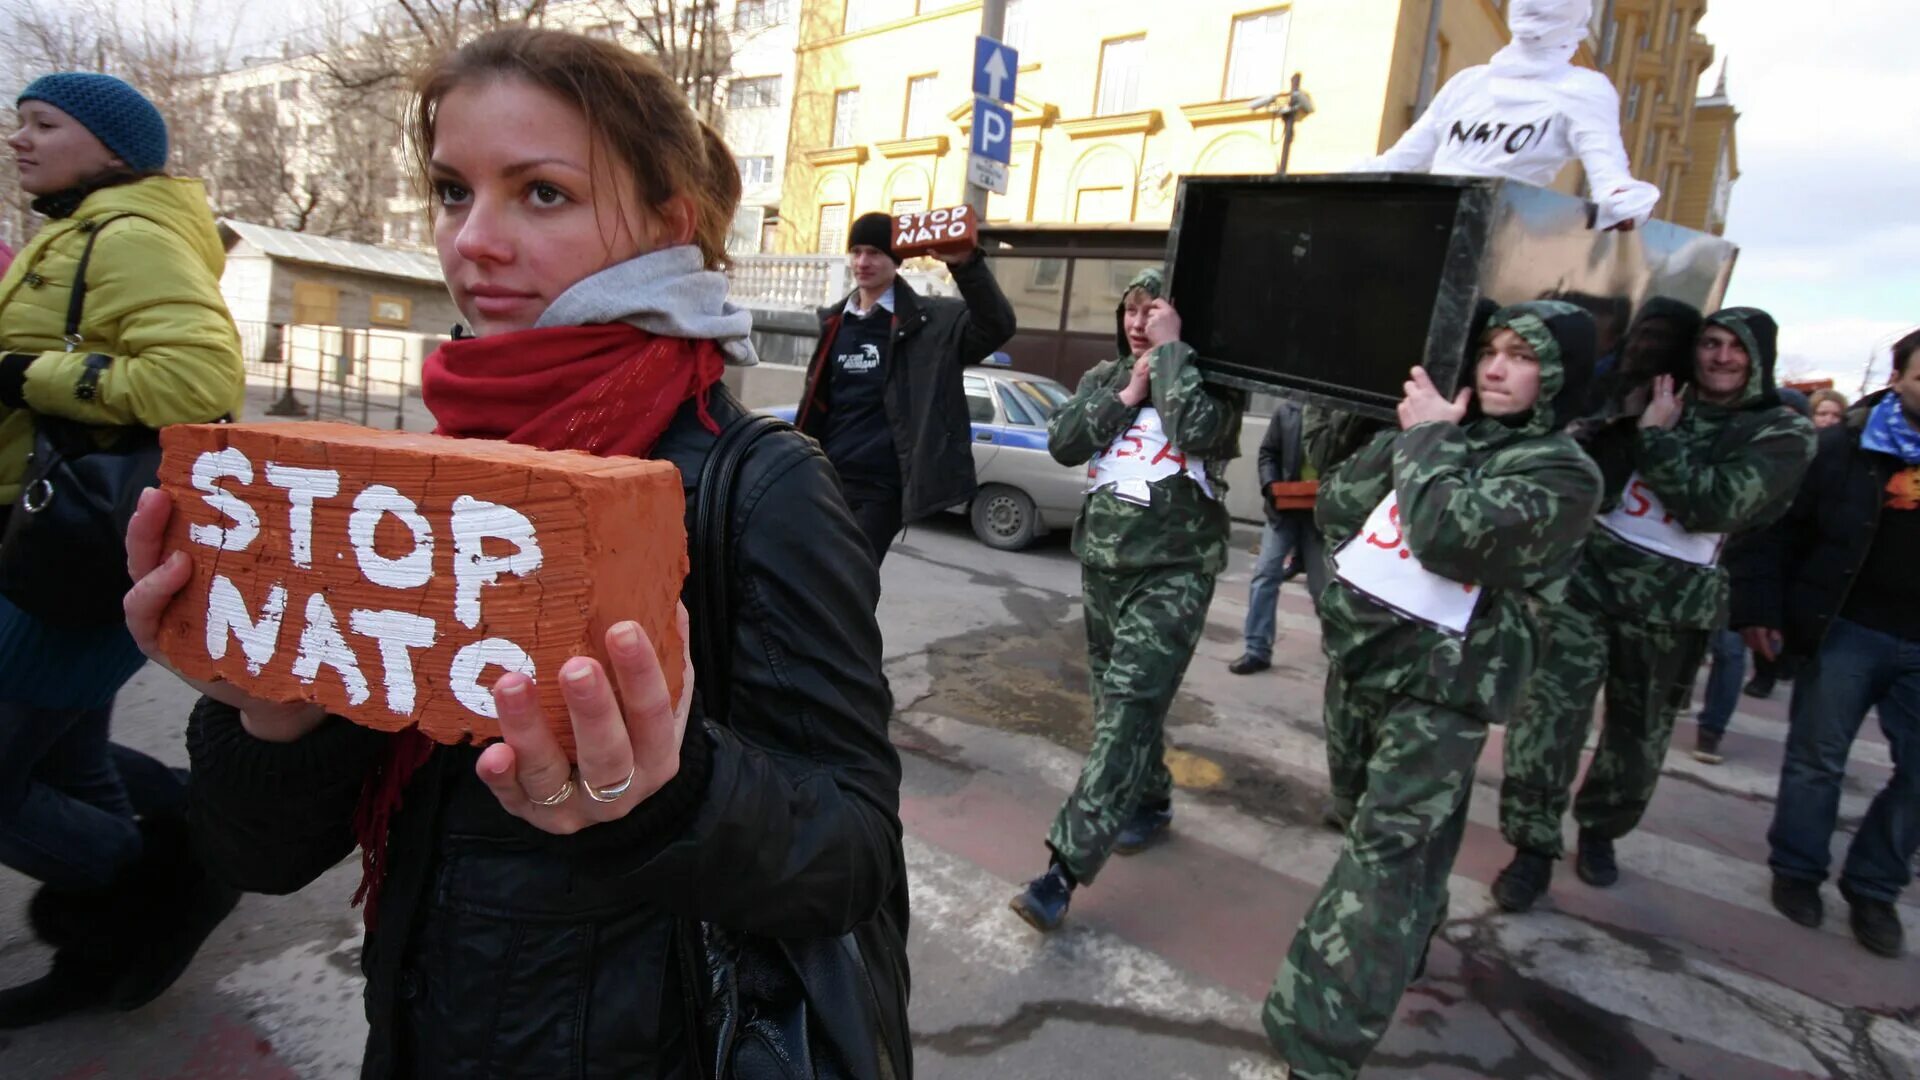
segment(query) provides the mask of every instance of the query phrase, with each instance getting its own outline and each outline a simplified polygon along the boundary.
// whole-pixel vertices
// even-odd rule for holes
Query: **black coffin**
[[[1639,306],[1654,295],[1679,299],[1707,312],[1719,307],[1738,249],[1723,239],[1655,220],[1631,233],[1593,231],[1586,201],[1531,185],[1502,179],[1398,174],[1341,174],[1323,176],[1187,177],[1182,180],[1168,243],[1168,288],[1183,321],[1183,338],[1196,348],[1209,381],[1306,398],[1391,419],[1409,367],[1423,363],[1441,391],[1451,395],[1458,386],[1478,320],[1497,306],[1539,298],[1565,298],[1595,313],[1601,356],[1615,346]]]

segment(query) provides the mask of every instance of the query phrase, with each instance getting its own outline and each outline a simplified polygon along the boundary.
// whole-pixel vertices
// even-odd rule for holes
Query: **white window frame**
[[[820,206],[818,212],[818,232],[816,250],[819,254],[837,255],[846,253],[848,232],[850,227],[850,206],[846,203],[829,203]],[[837,220],[829,226],[829,211],[838,211]]]
[[[1094,115],[1103,116],[1134,112],[1140,108],[1146,64],[1146,38],[1144,34],[1104,41],[1101,47]],[[1118,75],[1111,61],[1119,57],[1117,53],[1129,60],[1131,67]]]
[[[1290,6],[1236,16],[1232,23],[1223,98],[1228,101],[1254,97],[1273,92],[1284,83],[1291,13]]]
[[[903,120],[902,137],[910,139],[930,136],[938,133],[939,122],[943,118],[937,108],[938,74],[924,74],[910,77],[907,82],[905,115]]]
[[[856,87],[836,89],[834,96],[832,147],[855,146],[859,120],[860,89]]]

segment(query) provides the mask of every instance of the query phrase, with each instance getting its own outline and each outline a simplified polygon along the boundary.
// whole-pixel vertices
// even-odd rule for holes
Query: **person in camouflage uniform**
[[[1111,852],[1130,853],[1144,847],[1170,824],[1172,779],[1163,761],[1163,721],[1200,638],[1216,575],[1225,567],[1230,521],[1225,502],[1225,462],[1237,453],[1244,402],[1240,392],[1203,383],[1191,348],[1178,340],[1180,319],[1162,295],[1161,271],[1149,268],[1131,280],[1118,312],[1120,357],[1093,367],[1050,421],[1049,450],[1065,465],[1089,464],[1089,487],[1071,542],[1081,566],[1095,737],[1076,787],[1049,830],[1050,865],[1009,906],[1038,930],[1051,930],[1065,914],[1074,886],[1092,883]]]
[[[1562,823],[1598,693],[1606,688],[1604,730],[1573,809],[1580,833],[1575,872],[1590,885],[1608,887],[1619,878],[1612,843],[1635,828],[1656,787],[1678,710],[1685,705],[1711,632],[1727,618],[1728,582],[1718,556],[1724,536],[1762,527],[1786,512],[1816,448],[1812,424],[1781,403],[1772,380],[1777,327],[1765,311],[1730,307],[1708,318],[1696,345],[1691,392],[1681,394],[1672,375],[1657,376],[1644,411],[1600,431],[1586,446],[1605,472],[1607,500],[1572,581],[1568,602],[1549,613],[1550,658],[1532,677],[1522,718],[1508,729],[1500,810],[1502,833],[1517,853],[1493,884],[1494,899],[1507,911],[1525,911],[1544,893],[1563,848]]]
[[[1562,301],[1535,301],[1495,311],[1473,372],[1474,391],[1447,402],[1417,367],[1400,410],[1400,430],[1383,432],[1323,480],[1316,511],[1338,567],[1320,602],[1329,709],[1348,713],[1347,737],[1328,751],[1336,763],[1334,781],[1355,806],[1340,857],[1296,934],[1263,1008],[1264,1030],[1297,1078],[1353,1078],[1389,1025],[1407,984],[1423,969],[1427,943],[1445,915],[1448,877],[1463,837],[1474,769],[1489,726],[1507,719],[1542,651],[1539,610],[1560,602],[1602,494],[1600,470],[1559,427],[1584,393],[1594,354],[1594,324],[1589,314]],[[1405,567],[1450,598],[1452,617],[1419,616],[1405,585],[1381,578],[1379,563]]]

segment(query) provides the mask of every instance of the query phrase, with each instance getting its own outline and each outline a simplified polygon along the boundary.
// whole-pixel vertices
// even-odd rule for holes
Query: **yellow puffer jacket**
[[[13,408],[0,401],[0,504],[16,499],[32,442],[32,414],[38,412],[99,426],[162,426],[238,416],[244,401],[245,376],[238,334],[219,288],[225,252],[199,180],[156,177],[92,192],[71,217],[49,222],[21,252],[0,282],[0,354],[32,354],[20,392],[26,408]],[[87,226],[121,214],[131,215],[101,226],[88,269],[79,344],[70,352],[63,339],[73,275],[88,238]],[[77,395],[86,356],[97,352],[114,358],[88,400]]]

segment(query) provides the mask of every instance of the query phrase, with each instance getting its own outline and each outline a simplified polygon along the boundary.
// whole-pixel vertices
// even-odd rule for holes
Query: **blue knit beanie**
[[[86,72],[64,72],[46,75],[34,80],[18,97],[16,104],[32,100],[44,101],[75,118],[133,170],[140,172],[157,171],[165,167],[169,148],[167,125],[157,108],[135,88],[115,76]]]

